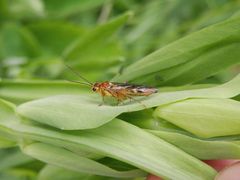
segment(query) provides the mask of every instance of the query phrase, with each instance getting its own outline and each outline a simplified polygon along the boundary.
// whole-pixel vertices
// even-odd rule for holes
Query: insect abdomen
[[[136,96],[146,96],[150,95],[154,93],[157,93],[158,91],[158,89],[154,88],[140,87],[136,87],[138,88],[134,88],[130,90],[131,94],[131,95]]]

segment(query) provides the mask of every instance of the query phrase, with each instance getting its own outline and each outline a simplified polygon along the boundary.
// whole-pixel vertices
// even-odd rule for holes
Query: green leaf
[[[113,36],[119,29],[121,27],[125,24],[128,19],[132,16],[132,12],[128,12],[104,24],[98,26],[88,33],[83,37],[81,37],[74,42],[64,53],[64,57],[66,57],[66,59],[77,59],[75,58],[80,56],[78,55],[82,55],[83,52],[82,51],[86,50],[94,52],[94,50],[98,50],[92,47],[91,45],[95,44],[99,46],[100,46],[102,42],[104,45],[104,41],[109,41]]]
[[[142,110],[143,109],[171,103],[189,98],[227,98],[237,96],[240,92],[240,75],[235,78],[227,83],[214,87],[202,89],[189,90],[172,92],[161,92],[153,95],[147,98],[142,98],[141,103],[126,103],[123,105],[117,106],[113,106],[107,105],[99,106],[100,101],[94,97],[84,96],[65,95],[46,98],[33,101],[25,103],[21,105],[17,108],[17,112],[21,115],[28,118],[39,122],[45,124],[50,125],[54,127],[67,130],[96,128],[110,121],[122,113],[127,112]]]
[[[103,165],[102,164],[90,159],[83,157],[80,156],[62,148],[56,147],[48,144],[40,143],[33,143],[29,145],[23,145],[22,149],[24,153],[35,158],[48,163],[51,164],[72,170],[89,174],[95,173],[94,174],[105,176],[122,177],[135,177],[144,175],[145,173],[139,170],[135,170],[125,171],[120,172]]]
[[[36,126],[26,125],[18,123],[6,126],[16,131],[25,138],[45,142],[53,144],[59,141],[63,144],[70,142],[76,144],[83,144],[97,150],[102,152],[107,156],[112,157],[140,168],[146,171],[162,177],[184,179],[212,179],[215,175],[215,171],[204,163],[190,156],[182,151],[160,139],[128,123],[121,121],[115,119],[109,123],[97,129],[81,131],[75,131],[73,132],[42,128]],[[49,151],[44,150],[43,155]],[[171,171],[174,166],[175,172]],[[37,151],[40,148],[36,148]]]
[[[116,59],[121,55],[121,51],[116,43],[116,39],[113,39],[113,36],[120,27],[132,16],[132,12],[128,12],[112,20],[105,24],[99,26],[94,29],[88,33],[84,36],[79,38],[68,47],[63,53],[65,60],[74,65],[78,65],[79,67],[88,65],[94,68],[99,67],[95,65],[100,65],[104,63],[106,69],[106,65],[112,64],[116,63]]]
[[[43,145],[43,149],[37,145],[37,156],[33,152],[34,150],[31,143],[31,148],[24,146],[24,152],[38,159],[43,160],[48,159],[45,161],[59,164],[59,160],[63,157],[65,157],[64,161],[66,166],[71,169],[72,168],[78,171],[83,172],[87,171],[90,174],[98,169],[97,174],[103,175],[106,173],[110,176],[125,177],[140,176],[146,173],[139,170],[131,170],[123,172],[117,171],[99,163],[87,158],[87,156],[92,157],[93,150],[87,149],[84,145],[72,146],[75,148],[70,147],[71,151],[64,150],[56,147],[57,148],[52,147],[53,153],[51,155],[51,145]],[[16,135],[16,139],[18,139],[22,144],[22,139],[20,138],[23,134],[19,136],[15,133],[17,133],[14,122],[18,122],[19,119],[16,116],[14,111],[15,107],[11,104],[6,101],[0,101],[0,105],[1,114],[0,119],[1,129],[1,133],[6,131],[12,135],[12,137]],[[4,153],[0,164],[0,170],[20,164],[24,162],[25,163],[32,159],[26,156],[21,153],[17,153],[16,156],[12,153],[8,156],[8,154]],[[45,146],[50,146],[47,151],[49,155],[48,157],[47,154],[41,153],[41,150],[46,151]],[[73,156],[74,161],[78,161],[71,164],[72,160],[68,160],[72,156]],[[60,154],[65,151],[71,155],[66,154],[63,156]],[[68,143],[64,143],[67,149],[68,147]],[[83,151],[79,152],[78,148],[83,149]],[[80,162],[76,168],[76,162]],[[80,166],[83,166],[80,171],[79,168]],[[56,157],[57,161],[54,160],[54,157]],[[58,149],[60,149],[59,153],[57,153]],[[97,153],[96,149],[93,153]],[[65,162],[70,162],[70,165]],[[81,157],[82,155],[86,156],[86,157]],[[83,152],[87,150],[89,152]],[[41,157],[42,154],[45,157]],[[77,153],[73,154],[72,152]]]
[[[59,57],[54,56],[51,56],[47,57],[43,57],[31,59],[28,64],[22,67],[18,74],[16,78],[19,79],[28,79],[36,78],[42,79],[40,78],[46,79],[47,76],[49,80],[50,79],[56,79],[61,73],[63,69],[63,65],[64,66],[61,58]]]
[[[75,161],[79,155],[74,154],[70,151],[68,151],[64,148],[60,148],[59,146],[71,144],[88,146],[97,152],[100,152],[106,156],[119,160],[159,176],[168,178],[189,179],[212,179],[215,175],[216,172],[206,164],[196,159],[175,147],[143,130],[126,122],[122,121],[116,119],[97,129],[81,131],[63,131],[47,127],[47,126],[40,127],[29,123],[25,124],[22,122],[13,119],[14,122],[11,123],[4,121],[0,118],[1,125],[5,128],[12,132],[12,134],[20,138],[24,138],[28,142],[32,140],[43,142],[44,143],[35,143],[25,147],[28,153],[33,153],[34,156],[42,157],[40,158],[45,161],[52,160],[56,162],[63,160],[60,164],[71,169],[72,163],[74,160],[74,168],[77,164],[81,167],[81,161]],[[55,158],[59,152],[61,156],[55,159],[54,154]],[[65,161],[68,156],[70,161]],[[88,161],[92,162],[90,159],[84,158]],[[86,163],[84,167],[90,167]],[[175,172],[171,171],[174,166]],[[5,106],[10,108],[6,103]],[[51,145],[46,145],[50,143]],[[43,159],[47,157],[48,159]]]
[[[186,132],[185,134],[178,131],[156,130],[150,130],[148,131],[162,139],[163,139],[190,154],[193,156],[198,158],[207,160],[208,159],[239,159],[240,157],[240,145],[238,145],[233,141],[225,140],[224,138],[212,139],[200,139],[194,136],[188,135]]]
[[[31,0],[24,0],[20,1],[7,1],[8,8],[9,12],[10,13],[12,18],[19,20],[26,19],[32,19],[45,16],[44,15],[44,9],[43,4],[41,0],[35,0],[33,4]]]
[[[162,118],[200,137],[206,137],[204,138],[219,136],[224,136],[235,135],[240,134],[240,102],[234,100],[228,99],[191,99],[185,100],[167,105],[158,107],[155,112],[155,116]]]
[[[1,172],[0,176],[1,180],[24,180],[26,179],[31,180],[35,180],[36,178],[36,173],[30,170],[21,168],[14,168],[12,169],[11,169]]]
[[[44,97],[61,94],[82,94],[87,92],[88,91],[84,87],[77,84],[76,84],[60,81],[37,80],[1,80],[0,78],[0,97],[5,99],[10,100],[16,103],[20,103]]]
[[[52,180],[52,177],[59,180],[74,180],[78,179],[85,180],[122,180],[122,178],[110,177],[93,175],[85,174],[74,171],[69,170],[64,168],[62,168],[55,166],[50,165],[46,165],[40,172],[38,176],[38,180]],[[133,180],[133,178],[123,178],[126,180]],[[138,180],[137,178],[136,180]]]
[[[0,137],[1,137],[9,141],[17,143],[18,137],[15,136],[14,132],[7,128],[7,124],[8,125],[18,120],[20,120],[16,117],[15,110],[15,105],[7,101],[0,99]]]
[[[176,85],[190,83],[198,81],[216,73],[232,65],[240,62],[238,58],[239,54],[239,26],[240,18],[236,17],[208,27],[197,32],[191,34],[160,49],[124,69],[124,71],[113,79],[115,81],[132,81],[140,83],[148,83],[154,85]],[[228,61],[225,61],[227,57]]]
[[[16,116],[14,114],[14,112],[15,106],[11,103],[7,101],[0,99],[0,119],[3,121],[11,121],[12,117]]]
[[[16,146],[16,142],[8,139],[8,138],[1,137],[2,136],[0,132],[0,149],[1,148],[7,148]]]
[[[0,23],[4,22],[4,21],[8,20],[9,16],[10,18],[10,13],[8,8],[8,4],[7,0],[1,0],[0,3]]]
[[[45,22],[41,22],[31,23],[28,27],[33,33],[39,42],[42,47],[47,53],[51,54],[55,53],[59,56],[65,48],[70,44],[77,38],[81,38],[85,35],[86,31],[86,30],[78,26],[71,23],[62,22],[54,21],[43,21]]]
[[[83,11],[100,6],[102,3],[103,5],[104,0],[90,0],[92,1],[84,0],[79,1],[77,0],[60,1],[56,0],[43,0],[45,8],[46,11],[49,16],[62,17],[63,17],[78,13],[78,12]]]
[[[234,1],[230,2],[230,1],[227,3],[223,3],[217,4],[216,2],[213,8],[211,8],[207,9],[205,13],[203,14],[191,24],[191,31],[197,30],[215,23],[220,22],[231,17],[232,16],[237,12],[239,12],[240,3],[238,1]]]
[[[4,57],[5,58],[13,56],[24,56],[24,57],[28,56],[33,57],[39,55],[39,45],[36,39],[35,38],[27,28],[11,23],[8,23],[4,24],[0,31],[0,45],[1,49],[0,52],[0,57]]]
[[[63,168],[56,166],[50,165],[46,165],[40,172],[38,175],[38,180],[52,180],[53,176],[55,179],[62,180],[72,180],[79,179],[83,180],[88,178],[90,176],[88,175],[74,171]]]
[[[18,166],[22,164],[28,163],[33,161],[34,159],[30,158],[32,157],[27,156],[18,150],[14,149],[5,149],[4,152],[0,153],[1,160],[0,165],[0,171],[2,171],[13,167]]]
[[[240,48],[240,44],[234,43],[235,44],[226,45],[223,48],[221,47],[215,50],[213,50],[208,53],[203,54],[202,56],[197,58],[186,64],[180,65],[179,66],[174,68],[170,68],[170,69],[158,74],[161,77],[163,77],[165,82],[162,83],[162,85],[170,85],[168,84],[175,85],[186,84],[191,82],[195,82],[202,79],[206,77],[206,73],[208,76],[212,75],[222,69],[224,69],[232,65],[240,62],[236,57],[240,56],[238,49]],[[228,61],[224,60],[228,59]]]
[[[144,2],[146,3],[144,9],[135,9],[138,10],[137,15],[134,19],[136,24],[132,27],[130,32],[128,33],[126,37],[125,37],[129,44],[130,43],[131,43],[142,38],[143,39],[147,37],[149,41],[149,34],[153,33],[152,32],[152,29],[156,26],[160,26],[164,23],[163,19],[167,17],[166,15],[169,10],[169,6],[173,6],[177,3],[175,1],[168,3],[170,2],[164,1],[152,1],[148,3]],[[158,10],[162,8],[162,12]],[[145,41],[145,43],[152,43],[150,42],[149,42]],[[139,41],[143,44],[144,41]],[[145,45],[144,47],[150,47]]]

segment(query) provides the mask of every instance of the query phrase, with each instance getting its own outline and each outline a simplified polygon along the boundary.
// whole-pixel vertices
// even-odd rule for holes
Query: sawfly
[[[141,102],[134,98],[136,96],[148,96],[154,93],[158,93],[158,89],[141,85],[137,85],[128,83],[108,82],[110,81],[99,82],[93,83],[91,82],[81,75],[71,67],[67,65],[64,65],[69,69],[76,75],[84,81],[84,82],[69,80],[68,81],[88,86],[95,92],[100,94],[102,97],[102,102],[101,106],[104,102],[104,97],[107,96],[115,98],[117,100],[118,104],[125,100],[129,99],[132,100],[136,101],[142,104],[143,105]]]

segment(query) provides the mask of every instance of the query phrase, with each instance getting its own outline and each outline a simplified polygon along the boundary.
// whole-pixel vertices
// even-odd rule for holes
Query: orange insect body
[[[148,96],[154,93],[156,93],[159,91],[155,88],[154,88],[138,85],[131,84],[125,83],[119,83],[111,82],[105,81],[107,82],[97,83],[93,84],[92,89],[95,92],[99,93],[102,97],[107,96],[111,96],[117,99],[119,103],[121,101],[122,101],[126,99],[133,99],[133,96]]]
[[[131,99],[136,100],[132,97],[137,96],[148,96],[154,93],[158,93],[158,89],[150,87],[143,86],[141,85],[137,85],[125,83],[107,82],[109,81],[102,82],[92,83],[75,71],[70,67],[66,65],[67,67],[83,80],[86,82],[72,81],[71,82],[77,83],[89,86],[91,87],[93,91],[99,93],[102,97],[104,102],[104,97],[106,96],[110,96],[115,98],[120,102],[126,99]]]

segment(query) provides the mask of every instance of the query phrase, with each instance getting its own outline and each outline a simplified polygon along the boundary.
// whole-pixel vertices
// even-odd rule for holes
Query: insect
[[[158,93],[158,89],[151,87],[147,87],[142,85],[138,85],[126,83],[108,82],[110,81],[99,82],[93,83],[88,80],[81,75],[73,69],[70,66],[66,65],[71,71],[83,80],[86,82],[75,81],[69,80],[71,82],[77,83],[91,87],[92,91],[99,93],[102,97],[102,99],[103,103],[99,105],[102,105],[104,102],[104,97],[108,96],[113,97],[117,100],[118,104],[127,99],[133,100],[138,102],[140,103],[142,103],[134,98],[136,96],[148,96],[154,93]]]

